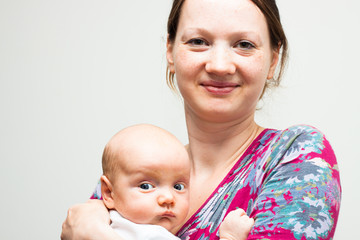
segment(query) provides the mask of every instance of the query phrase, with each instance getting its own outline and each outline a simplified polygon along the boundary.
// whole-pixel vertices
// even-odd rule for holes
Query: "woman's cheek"
[[[200,70],[198,65],[201,65],[201,61],[203,61],[201,58],[201,53],[194,52],[182,50],[177,53],[175,61],[175,71],[178,76],[190,76],[194,75],[195,72]]]
[[[247,59],[247,61],[242,61],[244,62],[240,63],[239,71],[241,71],[241,75],[243,76],[243,80],[247,81],[249,83],[263,86],[264,85],[266,80],[269,67],[269,65],[264,59],[262,56],[255,56],[251,59]]]

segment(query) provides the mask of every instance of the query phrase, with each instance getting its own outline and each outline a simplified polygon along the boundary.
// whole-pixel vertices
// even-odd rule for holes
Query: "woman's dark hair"
[[[286,65],[288,56],[288,46],[287,39],[285,34],[280,20],[280,16],[278,8],[275,0],[251,0],[261,11],[265,17],[269,31],[270,35],[270,39],[272,48],[280,50],[280,66],[278,71],[275,77],[269,81],[266,82],[263,92],[270,86],[278,86],[281,78],[285,70]],[[178,26],[182,8],[185,0],[174,0],[169,16],[167,25],[168,39],[171,43],[174,43],[176,36]],[[168,68],[166,76],[167,76],[167,83],[172,89],[176,89],[174,81],[174,73],[171,73]]]

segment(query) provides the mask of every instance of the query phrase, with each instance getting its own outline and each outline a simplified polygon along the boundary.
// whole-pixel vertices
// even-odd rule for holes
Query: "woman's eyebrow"
[[[229,36],[233,36],[246,37],[253,38],[259,41],[261,39],[259,35],[256,31],[237,29],[239,30],[235,30],[228,34]],[[181,36],[183,38],[189,37],[187,36],[195,34],[206,35],[214,35],[209,30],[202,28],[186,28]]]
[[[187,30],[186,28],[181,36],[181,40],[184,40],[192,35],[197,34],[204,35],[208,35],[210,34],[209,31],[203,28],[187,28]]]

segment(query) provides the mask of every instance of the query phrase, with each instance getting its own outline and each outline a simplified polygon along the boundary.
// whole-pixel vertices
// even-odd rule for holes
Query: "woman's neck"
[[[186,114],[186,119],[189,138],[189,144],[188,148],[190,156],[193,162],[193,169],[195,174],[199,170],[203,171],[216,172],[214,169],[230,170],[231,167],[263,129],[255,123],[253,114],[243,119],[231,122],[221,123],[205,121],[201,119],[194,117],[189,114]]]
[[[240,157],[260,133],[263,129],[255,123],[253,114],[236,121],[221,123],[206,121],[195,116],[185,110],[186,120],[189,138],[189,144],[187,147],[192,162],[192,166],[190,194],[190,208],[188,218],[193,215],[208,198],[228,173]]]

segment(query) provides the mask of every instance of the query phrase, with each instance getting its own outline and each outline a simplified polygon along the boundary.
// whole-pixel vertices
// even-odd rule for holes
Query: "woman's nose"
[[[211,50],[208,59],[206,63],[205,70],[209,73],[210,73],[221,76],[234,74],[236,70],[236,67],[233,61],[232,56],[231,50],[229,47],[223,46],[214,46]]]
[[[164,190],[159,194],[158,199],[158,204],[162,206],[167,206],[174,205],[175,203],[175,198],[173,194],[172,194],[170,190]]]

